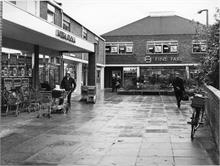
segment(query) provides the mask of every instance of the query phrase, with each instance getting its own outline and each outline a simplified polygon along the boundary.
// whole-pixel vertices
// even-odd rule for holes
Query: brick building
[[[70,71],[77,82],[77,88],[76,92],[81,93],[81,85],[94,85],[97,83],[98,87],[104,89],[104,74],[105,54],[104,39],[87,28],[75,20],[66,13],[58,3],[52,0],[45,1],[33,0],[31,1],[25,0],[23,1],[3,1],[3,19],[1,23],[3,24],[2,49],[2,78],[3,88],[9,89],[21,86],[32,86],[38,89],[41,83],[48,82],[52,88],[56,85],[60,83],[66,71]]]
[[[198,29],[202,25],[175,15],[173,16],[149,16],[135,22],[129,24],[117,29],[104,34],[102,36],[106,41],[106,56],[105,79],[105,87],[107,88],[111,87],[111,83],[112,75],[115,74],[121,76],[123,88],[136,88],[137,82],[141,84],[142,88],[160,88],[167,87],[172,76],[177,70],[185,78],[189,78],[193,75],[195,68],[199,63],[201,58],[206,52],[206,41],[196,39],[196,33]]]

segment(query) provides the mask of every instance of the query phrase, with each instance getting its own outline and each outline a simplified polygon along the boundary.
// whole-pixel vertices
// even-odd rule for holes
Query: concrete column
[[[140,67],[137,67],[137,77],[140,77]]]
[[[102,67],[101,66],[100,77],[100,83],[101,89],[104,89],[104,79],[105,81],[104,74],[104,69],[106,68]]]
[[[78,63],[76,67],[77,73],[76,72],[77,76],[76,79],[77,77],[76,84],[77,86],[75,92],[77,94],[81,94],[81,89],[82,75],[82,63]]]
[[[33,81],[33,88],[38,89],[39,89],[39,45],[34,45],[34,60],[33,75],[32,74]]]
[[[61,82],[64,76],[64,66],[63,53],[61,52],[59,53],[60,57],[60,80],[59,80],[61,84]]]
[[[186,69],[186,78],[189,79],[190,78],[189,67],[190,66],[186,66],[185,71]]]
[[[94,44],[95,50],[95,52],[90,52],[88,58],[88,86],[96,86],[96,58],[97,44]]]

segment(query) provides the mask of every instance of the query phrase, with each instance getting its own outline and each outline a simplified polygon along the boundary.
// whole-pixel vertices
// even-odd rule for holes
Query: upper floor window
[[[70,31],[70,18],[66,17],[68,16],[63,15],[63,29],[68,30],[66,31]]]
[[[83,26],[82,28],[82,38],[87,39],[88,36],[87,31]]]
[[[48,3],[47,6],[47,21],[51,23],[54,23],[55,15],[55,7],[51,5]]]
[[[178,52],[178,41],[147,41],[147,53],[158,54],[174,54]]]
[[[106,48],[105,46],[106,53],[121,54],[129,54],[133,53],[133,43],[131,42],[106,42]]]
[[[206,40],[193,40],[192,43],[192,53],[205,53],[206,51],[207,45],[206,44]]]

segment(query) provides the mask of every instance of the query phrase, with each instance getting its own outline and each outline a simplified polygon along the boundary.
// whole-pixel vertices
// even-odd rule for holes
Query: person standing
[[[67,101],[70,106],[71,103],[71,95],[73,91],[74,91],[76,87],[76,83],[75,81],[71,76],[69,70],[66,74],[66,75],[61,82],[61,88],[64,89],[69,92],[68,96],[68,100]]]
[[[119,75],[117,75],[116,80],[116,93],[117,91],[121,86],[121,79]]]
[[[173,81],[172,80],[172,84],[174,89],[175,96],[177,101],[177,105],[179,109],[180,108],[181,100],[183,96],[183,94],[185,91],[183,79],[180,78],[180,74],[179,73],[175,73],[175,77]]]
[[[117,79],[114,73],[112,76],[112,92],[114,92],[116,88],[116,85]]]

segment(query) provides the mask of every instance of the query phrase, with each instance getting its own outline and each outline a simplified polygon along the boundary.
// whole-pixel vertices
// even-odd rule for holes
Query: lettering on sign
[[[75,43],[75,37],[74,37],[70,35],[65,33],[65,32],[58,30],[56,30],[56,36],[60,37],[60,38],[64,39],[73,43]]]
[[[151,56],[145,56],[145,62],[148,63],[161,62],[159,63],[166,62],[164,63],[171,62],[181,62],[182,60],[182,58],[181,57],[169,56],[158,57],[157,55],[157,57]]]

